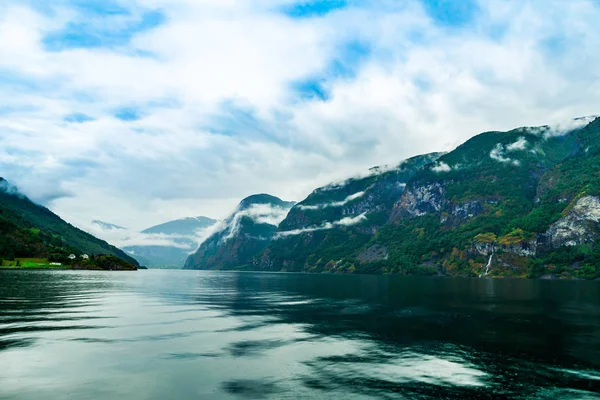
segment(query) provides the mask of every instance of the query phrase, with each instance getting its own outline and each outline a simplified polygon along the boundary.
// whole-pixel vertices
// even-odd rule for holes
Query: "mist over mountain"
[[[0,177],[0,257],[6,257],[10,259],[17,257],[55,259],[62,259],[67,257],[70,253],[94,255],[106,255],[116,257],[130,264],[138,265],[137,261],[121,250],[73,226],[65,221],[48,209],[35,203],[19,191],[15,185]]]
[[[137,260],[143,265],[150,268],[182,268],[188,256],[198,248],[199,243],[203,241],[209,228],[215,224],[216,220],[202,216],[188,217],[170,221],[147,228],[141,231],[130,229],[111,223],[96,220],[92,222],[92,232],[114,243],[129,255]]]
[[[377,167],[358,177],[330,184],[315,190],[304,200],[294,205],[283,206],[280,199],[270,197],[251,197],[243,200],[235,211],[186,263],[186,268],[209,269],[237,269],[350,273],[354,272],[478,276],[483,275],[521,277],[551,276],[589,278],[600,277],[600,245],[596,244],[600,234],[600,176],[593,171],[600,171],[600,118],[592,116],[579,118],[552,125],[520,128],[505,132],[485,132],[472,138],[449,153],[434,153],[411,158],[392,168]],[[267,216],[277,214],[268,223]]]
[[[242,268],[247,264],[248,260],[260,253],[269,243],[277,232],[278,226],[295,203],[284,201],[274,196],[266,194],[256,194],[243,199],[232,214],[223,221],[215,225],[214,233],[201,243],[197,251],[188,258],[185,264],[185,269],[205,269]]]
[[[213,225],[218,221],[207,217],[199,216],[197,217],[189,217],[163,223],[146,229],[140,232],[151,234],[172,234],[189,235],[200,229],[204,229]]]
[[[216,220],[202,216],[196,217],[189,217],[163,223],[143,230],[139,236],[139,240],[148,242],[145,244],[129,245],[121,248],[141,263],[150,268],[182,268],[189,255],[198,248],[199,243],[203,240],[207,230],[217,222]],[[153,244],[154,240],[159,242]]]

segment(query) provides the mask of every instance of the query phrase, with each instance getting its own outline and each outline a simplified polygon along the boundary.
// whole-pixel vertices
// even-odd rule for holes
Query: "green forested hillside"
[[[382,273],[514,277],[557,277],[594,279],[600,276],[600,118],[590,117],[574,120],[560,126],[525,127],[506,132],[487,132],[476,136],[449,153],[416,157],[403,164],[408,168],[393,171],[375,171],[365,177],[332,184],[316,190],[306,199],[293,207],[264,251],[248,260],[229,267],[262,270],[355,273]]]
[[[559,136],[547,136],[548,128],[526,128],[504,133],[487,133],[478,136],[438,160],[448,166],[443,173],[430,168],[420,171],[409,184],[407,191],[395,206],[389,223],[370,242],[385,245],[389,250],[389,259],[377,263],[377,268],[385,271],[405,273],[427,273],[474,276],[482,274],[493,252],[490,274],[499,276],[532,277],[547,275],[589,278],[599,277],[600,249],[596,242],[598,227],[597,210],[593,199],[600,194],[600,119],[586,126]],[[572,212],[580,207],[585,213]],[[587,202],[581,207],[582,198]]]
[[[357,267],[351,265],[344,269],[345,264],[338,261],[352,257],[357,257],[361,249],[379,228],[386,223],[395,201],[402,195],[406,184],[420,169],[439,158],[443,153],[433,153],[411,158],[392,168],[372,168],[366,176],[355,178],[316,189],[304,200],[292,208],[286,218],[279,226],[278,235],[260,257],[252,260],[253,264],[267,270],[303,271],[344,270],[355,271]]]
[[[0,257],[7,260],[22,257],[37,257],[62,260],[71,253],[79,254],[115,256],[133,265],[138,265],[136,261],[122,251],[95,237],[72,226],[46,208],[36,204],[20,193],[4,179],[0,178]]]

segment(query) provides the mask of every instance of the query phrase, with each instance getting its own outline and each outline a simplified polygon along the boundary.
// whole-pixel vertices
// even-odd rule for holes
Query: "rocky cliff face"
[[[489,256],[494,254],[494,264],[501,266],[494,272],[518,276],[534,273],[534,269],[557,268],[568,276],[580,276],[583,272],[572,269],[583,264],[593,269],[591,256],[594,252],[600,218],[597,193],[600,193],[600,180],[584,170],[594,170],[600,166],[600,119],[586,119],[574,129],[556,134],[550,127],[524,128],[509,132],[490,132],[477,136],[455,150],[439,158],[435,164],[418,172],[408,184],[400,200],[395,203],[389,221],[403,231],[402,236],[389,230],[389,237],[380,241],[391,249],[395,247],[418,254],[420,258],[399,257],[403,264],[427,265],[438,259],[445,273],[456,274],[477,275]],[[414,243],[421,242],[419,250],[398,243],[398,238]],[[436,245],[421,241],[428,234]],[[389,259],[395,259],[393,249]],[[566,246],[574,249],[565,251]]]
[[[399,218],[418,217],[433,213],[439,213],[447,206],[446,194],[446,190],[443,183],[439,182],[429,183],[429,184],[410,186],[404,193],[399,201],[395,204],[390,218],[394,220]]]
[[[317,189],[304,200],[291,209],[288,215],[279,227],[280,233],[293,230],[318,228],[327,224],[334,224],[344,218],[355,218],[363,215],[389,212],[394,202],[398,200],[404,191],[406,184],[418,169],[436,160],[443,153],[433,153],[406,160],[395,167],[374,167],[363,177],[351,178],[345,181],[334,183]]]
[[[575,246],[594,243],[598,237],[600,217],[600,198],[596,196],[585,196],[576,200],[573,207],[569,210],[565,216],[551,225],[544,235],[548,240],[547,242],[554,248],[558,248],[562,246]]]
[[[276,237],[262,255],[254,260],[254,268],[269,270],[311,270],[315,271],[337,269],[347,267],[347,263],[337,262],[355,254],[360,246],[364,245],[388,219],[394,203],[401,197],[408,182],[418,170],[435,161],[443,153],[433,153],[408,159],[395,167],[373,167],[365,176],[353,178],[316,189],[303,201],[294,206],[279,227]],[[361,257],[361,259],[370,259],[382,256],[380,250]]]

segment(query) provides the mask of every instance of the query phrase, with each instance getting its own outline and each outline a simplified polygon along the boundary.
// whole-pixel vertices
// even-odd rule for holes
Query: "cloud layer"
[[[365,192],[361,191],[348,196],[344,200],[332,202],[313,205],[298,205],[297,207],[303,210],[315,210],[333,207],[342,207],[347,204],[355,200],[364,196]]]
[[[294,236],[299,235],[305,233],[325,230],[329,230],[339,226],[347,227],[359,224],[367,219],[367,213],[363,213],[359,215],[354,217],[345,217],[337,221],[324,223],[323,225],[306,228],[284,231],[278,232],[274,239],[277,239],[290,236]]]
[[[314,188],[355,174],[373,165],[392,164],[415,154],[450,149],[478,132],[552,123],[561,132],[561,121],[577,116],[595,114],[600,110],[600,55],[599,4],[592,0],[553,2],[531,0],[522,2],[473,1],[441,2],[428,0],[409,2],[378,1],[311,2],[288,0],[172,0],[90,1],[60,0],[49,2],[7,0],[0,5],[0,142],[0,175],[18,184],[27,195],[47,205],[74,224],[90,230],[89,221],[98,219],[137,229],[162,221],[193,215],[224,216],[243,196],[264,192],[299,201]],[[501,148],[495,156],[509,160]]]
[[[213,231],[213,227],[206,228],[198,230],[192,234],[187,235],[154,233],[144,233],[130,229],[125,228],[119,229],[110,228],[94,223],[89,225],[88,231],[97,237],[101,238],[118,247],[123,248],[135,246],[150,246],[173,247],[185,250],[191,253],[195,251],[200,243],[204,241]]]

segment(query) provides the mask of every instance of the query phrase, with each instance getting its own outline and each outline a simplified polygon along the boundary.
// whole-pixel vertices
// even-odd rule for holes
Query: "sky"
[[[600,0],[455,0],[341,0],[319,1],[271,0],[1,0],[0,13],[0,175],[19,186],[23,192],[77,226],[88,230],[94,218],[136,230],[186,216],[225,217],[244,196],[267,192],[287,200],[302,200],[316,187],[360,173],[375,165],[396,164],[407,157],[434,151],[448,151],[479,132],[556,123],[570,118],[600,113]]]

